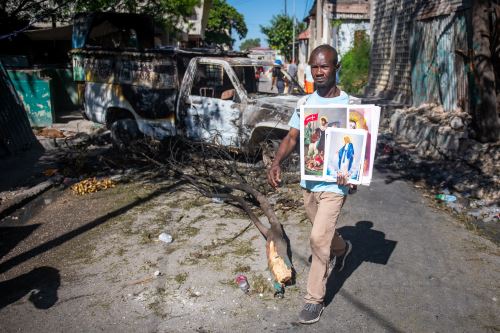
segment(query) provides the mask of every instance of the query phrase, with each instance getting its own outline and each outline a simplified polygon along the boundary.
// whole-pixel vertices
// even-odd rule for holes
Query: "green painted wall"
[[[7,70],[8,74],[17,93],[24,106],[28,116],[29,121],[32,127],[41,127],[50,126],[55,118],[52,105],[51,88],[51,78],[42,78],[40,75],[40,70]]]

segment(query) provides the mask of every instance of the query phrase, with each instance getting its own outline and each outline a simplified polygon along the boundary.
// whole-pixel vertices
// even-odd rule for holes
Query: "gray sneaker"
[[[346,243],[346,249],[343,255],[336,258],[335,267],[335,271],[339,272],[343,270],[347,258],[351,252],[352,250],[352,246],[351,242],[347,240]]]
[[[301,311],[299,315],[299,322],[303,324],[311,324],[319,321],[319,320],[324,308],[323,304],[318,304],[306,303]]]

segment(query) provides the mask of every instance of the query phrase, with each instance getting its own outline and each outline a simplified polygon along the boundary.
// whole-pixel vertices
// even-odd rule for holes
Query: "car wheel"
[[[110,128],[111,137],[113,144],[122,150],[128,147],[132,142],[140,137],[140,132],[137,123],[134,119],[121,119],[113,122]]]

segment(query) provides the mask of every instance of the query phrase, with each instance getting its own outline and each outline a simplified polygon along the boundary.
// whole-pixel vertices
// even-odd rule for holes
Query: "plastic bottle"
[[[161,233],[159,236],[159,240],[165,243],[168,243],[166,244],[172,243],[173,239],[171,235],[166,233]]]
[[[437,194],[435,197],[436,199],[441,200],[447,202],[453,202],[457,200],[456,196],[447,194]]]
[[[242,291],[246,293],[248,292],[250,287],[247,279],[246,276],[242,275],[238,275],[236,278],[236,282],[238,286]]]
[[[224,199],[220,197],[212,197],[212,202],[215,203],[220,204],[224,203]]]

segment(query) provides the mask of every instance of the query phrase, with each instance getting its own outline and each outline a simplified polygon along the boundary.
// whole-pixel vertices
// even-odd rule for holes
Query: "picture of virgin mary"
[[[340,171],[346,174],[350,174],[350,173],[354,159],[354,147],[349,136],[345,135],[347,136],[344,136],[344,144],[340,149],[338,152],[338,156],[339,158],[338,163],[339,171]]]

